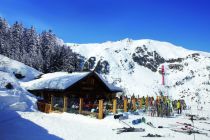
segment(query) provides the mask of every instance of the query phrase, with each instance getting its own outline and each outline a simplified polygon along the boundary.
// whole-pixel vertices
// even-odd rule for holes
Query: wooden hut
[[[117,92],[123,92],[120,88],[108,83],[102,76],[92,70],[91,72],[76,72],[72,73],[60,72],[45,74],[40,78],[29,82],[23,83],[23,86],[30,92],[35,95],[39,97],[39,106],[41,110],[45,112],[56,111],[63,111],[79,113],[85,114],[85,112],[94,112],[93,108],[94,109],[98,110],[101,104],[105,101],[111,100],[115,98]],[[44,105],[46,107],[40,107]]]

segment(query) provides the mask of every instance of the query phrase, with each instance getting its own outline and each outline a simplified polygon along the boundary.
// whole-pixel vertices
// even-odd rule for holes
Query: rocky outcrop
[[[96,62],[96,57],[91,57],[84,63],[83,70],[84,71],[88,71],[95,68],[94,67],[94,66]]]
[[[184,67],[182,64],[170,64],[168,65],[169,69],[170,69],[182,71]]]
[[[177,62],[180,63],[185,59],[183,58],[177,58],[175,59],[170,59],[165,61],[168,63],[173,63]]]
[[[95,71],[100,74],[108,74],[110,70],[110,66],[108,62],[109,61],[104,60],[100,60],[100,62],[99,60],[95,68]]]
[[[156,72],[158,67],[159,67],[159,65],[165,62],[165,59],[159,55],[156,51],[150,52],[148,50],[145,45],[142,47],[137,47],[135,51],[136,52],[132,54],[133,61],[137,63],[142,66],[146,67],[151,70],[151,71]]]

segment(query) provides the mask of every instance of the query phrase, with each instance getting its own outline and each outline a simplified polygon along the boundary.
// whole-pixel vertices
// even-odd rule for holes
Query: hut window
[[[54,110],[61,111],[63,110],[63,103],[64,105],[63,98],[62,97],[58,97],[54,96],[53,101],[53,106]]]

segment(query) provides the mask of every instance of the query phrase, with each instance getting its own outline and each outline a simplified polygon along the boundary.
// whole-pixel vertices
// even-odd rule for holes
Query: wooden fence
[[[123,106],[120,110],[124,111],[122,112],[135,111],[137,109],[139,109],[143,108],[148,107],[149,103],[149,101],[147,97],[143,106],[143,102],[141,98],[133,98],[129,99],[125,98],[124,99],[120,101],[122,101],[122,106]],[[98,103],[98,108],[97,112],[92,112],[84,110],[83,111],[84,104],[84,100],[85,99],[81,98],[79,100],[79,111],[78,109],[79,114],[89,115],[91,114],[95,116],[97,116],[98,119],[103,119],[104,117],[105,106],[104,105],[104,100],[99,100]],[[50,104],[40,101],[37,102],[38,110],[43,111],[41,112],[49,113],[53,111],[53,96],[51,96],[51,102]],[[113,99],[111,112],[114,114],[117,114],[119,109],[117,107],[117,99]],[[60,111],[66,112],[67,110],[67,103],[68,105],[67,97],[64,96],[63,100],[63,109]]]

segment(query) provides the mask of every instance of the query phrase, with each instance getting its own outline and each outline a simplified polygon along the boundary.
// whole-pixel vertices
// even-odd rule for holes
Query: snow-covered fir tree
[[[0,54],[4,55],[15,60],[22,62],[36,69],[45,73],[49,72],[62,71],[66,71],[70,72],[75,71],[80,71],[82,62],[84,58],[82,56],[72,52],[72,50],[61,43],[61,42],[51,30],[47,31],[44,31],[40,34],[38,34],[33,26],[30,28],[25,28],[22,23],[16,22],[10,27],[5,19],[0,18]]]
[[[17,22],[15,22],[15,24],[11,27],[9,31],[10,41],[9,46],[10,50],[9,57],[11,58],[22,62],[23,61],[21,56],[23,55],[22,41],[24,28],[22,24]]]
[[[23,35],[23,39],[22,46],[24,48],[23,51],[23,63],[28,64],[32,67],[33,67],[39,70],[42,70],[42,65],[40,65],[40,63],[42,64],[43,63],[43,59],[41,54],[41,50],[39,38],[34,27],[33,26],[29,29],[25,28]]]
[[[4,19],[0,17],[0,54],[4,54],[8,53],[7,50],[8,52],[7,46],[8,48],[8,39],[9,39],[8,35],[8,31],[9,29],[8,24],[5,19]]]

